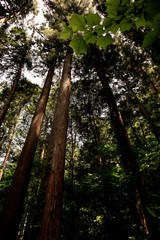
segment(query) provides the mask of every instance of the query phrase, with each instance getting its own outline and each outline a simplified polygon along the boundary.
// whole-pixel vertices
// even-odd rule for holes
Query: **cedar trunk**
[[[4,119],[8,109],[13,98],[14,94],[16,90],[17,85],[21,76],[22,68],[23,70],[24,63],[22,62],[20,66],[17,74],[15,78],[14,82],[12,86],[11,92],[10,92],[6,101],[0,113],[0,127]]]
[[[49,69],[46,79],[39,101],[34,115],[32,121],[30,128],[28,132],[24,146],[22,150],[21,154],[12,182],[7,198],[5,206],[1,217],[1,221],[0,240],[15,240],[17,236],[18,228],[21,216],[22,209],[26,191],[28,184],[29,180],[29,176],[36,149],[37,144],[43,119],[48,98],[52,81],[52,79],[54,72],[54,67]]]
[[[134,196],[135,208],[136,208],[137,216],[137,224],[140,228],[144,230],[147,235],[149,233],[148,228],[146,221],[146,217],[144,213],[144,208],[145,196],[143,186],[143,184],[138,167],[136,161],[136,160],[132,152],[131,147],[130,141],[128,137],[127,132],[124,125],[122,117],[118,109],[114,96],[110,87],[109,84],[108,80],[104,73],[104,71],[99,69],[97,72],[102,84],[102,85],[106,91],[106,101],[109,107],[111,116],[111,119],[114,129],[117,140],[118,147],[121,157],[121,161],[125,170],[125,171],[129,172],[128,171],[132,173],[132,192],[128,194],[132,200],[132,195]]]
[[[68,48],[65,59],[64,64],[62,77],[60,85],[60,89],[57,101],[52,129],[51,133],[53,142],[52,143],[52,147],[51,168],[46,195],[46,200],[41,226],[41,231],[40,235],[39,240],[60,240],[61,218],[62,206],[63,190],[64,172],[65,158],[66,144],[67,134],[68,120],[69,102],[71,83],[71,69],[72,53],[72,49]]]

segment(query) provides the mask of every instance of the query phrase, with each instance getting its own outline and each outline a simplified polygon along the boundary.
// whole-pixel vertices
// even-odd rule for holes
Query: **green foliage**
[[[101,17],[97,14],[99,13],[94,14],[90,12],[89,13],[86,18],[88,27],[92,27],[99,24],[101,20]]]
[[[69,21],[70,26],[71,25],[73,32],[81,31],[85,30],[86,21],[84,16],[82,16],[78,14],[74,13],[72,17]]]
[[[73,49],[77,55],[81,53],[87,54],[87,47],[86,43],[82,37],[78,35],[74,36],[72,40],[69,45],[69,46],[73,48]]]
[[[91,43],[94,44],[96,39],[97,38],[95,34],[89,31],[87,31],[83,34],[85,35],[83,36],[87,44]]]
[[[116,1],[111,0],[107,0],[106,2],[107,10],[106,10],[109,15],[109,17],[113,18],[117,16],[117,13],[118,7],[120,4],[120,0],[114,0]]]
[[[144,15],[141,16],[137,18],[139,19],[136,19],[135,23],[137,28],[144,27],[146,27],[147,23],[144,17]]]
[[[93,14],[90,11],[86,17],[74,13],[72,17],[69,22],[71,28],[66,27],[60,37],[64,39],[69,38],[73,35],[71,29],[73,30],[75,36],[80,30],[86,44],[92,44],[96,43],[99,46],[105,49],[109,45],[113,43],[109,38],[104,36],[104,32],[110,31],[115,35],[120,27],[121,32],[130,31],[131,27],[135,25],[137,29],[147,27],[149,26],[151,31],[144,36],[144,40],[142,46],[144,48],[153,45],[155,41],[159,38],[160,34],[159,27],[160,14],[158,9],[160,9],[160,3],[155,0],[153,2],[149,0],[150,1],[140,0],[132,2],[128,0],[122,0],[124,1],[116,0],[106,0],[106,12],[108,13],[108,17],[104,19],[103,24],[101,20],[101,16],[97,13]],[[76,53],[84,53],[84,44],[82,44],[82,50],[80,47]],[[100,38],[95,38],[95,32],[99,37]],[[76,40],[79,41],[79,38],[74,39],[74,45]],[[103,42],[106,41],[106,44]]]
[[[70,38],[73,34],[73,33],[72,29],[66,26],[65,25],[63,32],[61,34],[61,39],[66,39]]]
[[[129,31],[132,25],[132,21],[131,21],[127,19],[122,19],[122,21],[120,23],[120,28],[121,32],[128,31]]]
[[[159,28],[154,29],[154,30],[149,32],[145,35],[144,40],[142,46],[144,48],[145,48],[151,45],[156,41],[160,34],[160,26],[157,27]]]
[[[110,34],[105,35],[107,36],[100,36],[97,41],[96,45],[99,46],[100,46],[105,50],[109,44],[110,45],[112,42],[112,38]]]

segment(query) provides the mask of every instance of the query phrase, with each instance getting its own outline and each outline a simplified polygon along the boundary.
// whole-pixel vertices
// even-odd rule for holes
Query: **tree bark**
[[[9,154],[10,154],[12,142],[13,142],[14,137],[18,123],[18,118],[19,120],[20,113],[22,109],[22,105],[19,110],[18,115],[16,119],[16,121],[14,125],[13,131],[9,144],[5,158],[3,162],[2,167],[0,171],[0,181],[1,181],[3,173],[4,170],[8,159]]]
[[[43,163],[44,155],[45,154],[46,142],[47,131],[48,125],[48,119],[46,116],[46,122],[44,131],[44,135],[42,149],[40,158],[41,160],[41,165]]]
[[[132,193],[133,193],[136,211],[138,220],[137,224],[140,228],[144,230],[147,235],[149,234],[145,213],[144,215],[144,208],[143,206],[145,201],[143,185],[143,181],[142,181],[138,167],[134,156],[131,149],[131,145],[123,122],[122,117],[119,112],[118,109],[114,96],[110,87],[109,84],[108,80],[103,70],[103,69],[98,68],[97,71],[99,77],[101,81],[102,85],[106,91],[106,101],[109,107],[111,116],[111,119],[114,129],[117,140],[118,147],[121,157],[121,161],[123,165],[125,171],[130,172],[131,172],[132,178],[132,192],[131,194],[129,193],[130,198],[132,199]]]
[[[46,195],[46,200],[41,226],[41,232],[38,240],[60,240],[61,219],[62,207],[63,190],[64,172],[65,158],[66,144],[67,134],[68,120],[69,102],[71,83],[71,71],[72,53],[72,49],[68,48],[65,59],[64,64],[63,71],[57,103],[55,111],[53,123],[52,128],[52,148],[53,148],[51,160],[51,168]]]
[[[11,91],[9,94],[7,99],[0,113],[0,127],[4,119],[8,109],[13,98],[14,94],[16,90],[17,85],[21,76],[21,73],[24,66],[24,65],[23,61],[20,65],[18,72],[13,83]]]
[[[54,72],[54,67],[51,67],[48,72],[46,79],[39,101],[34,115],[32,121],[30,128],[28,132],[24,146],[22,150],[21,154],[12,182],[7,198],[5,206],[1,217],[1,221],[0,240],[11,240],[9,239],[15,240],[17,236],[18,228],[21,216],[22,209],[26,191],[28,184],[29,180],[29,176],[36,149],[37,144],[43,119],[48,98],[52,81],[52,79]]]

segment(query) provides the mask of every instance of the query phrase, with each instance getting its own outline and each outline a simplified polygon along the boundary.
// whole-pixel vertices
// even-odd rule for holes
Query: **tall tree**
[[[68,47],[65,59],[60,87],[53,123],[51,134],[52,134],[52,147],[53,149],[51,159],[51,169],[47,187],[45,208],[43,214],[41,227],[41,231],[39,239],[42,240],[52,239],[56,240],[60,239],[61,220],[62,208],[63,182],[64,178],[65,153],[66,149],[66,145],[67,131],[68,122],[69,100],[71,84],[71,72],[72,50]]]
[[[1,217],[1,225],[2,227],[0,233],[0,239],[16,239],[18,230],[19,223],[21,216],[22,208],[29,179],[29,176],[34,156],[42,123],[48,98],[55,66],[53,65],[56,63],[53,63],[48,72],[46,79],[39,101],[34,115],[32,121],[30,128],[28,132],[24,146],[22,150],[14,176],[12,182],[7,198]],[[10,231],[7,230],[10,229]]]

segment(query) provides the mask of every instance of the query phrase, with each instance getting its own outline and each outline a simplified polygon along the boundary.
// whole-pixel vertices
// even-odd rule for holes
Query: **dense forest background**
[[[0,180],[0,240],[107,240],[133,239],[138,240],[160,240],[160,103],[160,72],[159,68],[160,60],[160,4],[158,0],[94,0],[90,1],[84,0],[39,0],[11,1],[3,0],[0,4]]]

